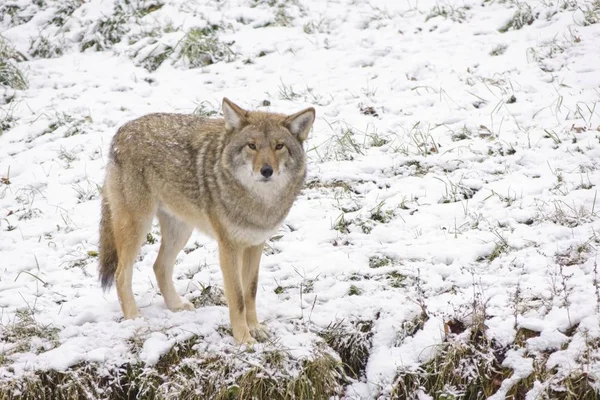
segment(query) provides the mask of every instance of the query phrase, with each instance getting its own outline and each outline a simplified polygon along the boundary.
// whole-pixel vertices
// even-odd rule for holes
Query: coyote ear
[[[226,98],[223,98],[222,109],[225,121],[225,126],[227,131],[231,131],[234,130],[238,131],[242,129],[247,123],[246,118],[247,112],[237,105]]]
[[[305,141],[312,126],[315,119],[315,109],[311,107],[290,116],[286,117],[284,124],[289,131],[301,142]]]

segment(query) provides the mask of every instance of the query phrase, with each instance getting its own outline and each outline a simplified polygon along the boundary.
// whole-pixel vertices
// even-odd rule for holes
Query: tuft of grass
[[[196,115],[206,118],[209,118],[218,115],[218,113],[209,102],[203,101],[194,109],[193,114]]]
[[[499,32],[504,33],[512,29],[517,30],[522,29],[525,25],[530,25],[534,22],[535,18],[531,8],[528,4],[523,2],[524,3],[517,3],[517,9],[511,18],[502,26],[498,30]]]
[[[37,38],[30,38],[30,44],[29,53],[32,57],[37,58],[56,58],[62,56],[64,51],[60,41],[56,39],[51,41],[45,36],[40,34]]]
[[[466,140],[472,137],[472,131],[468,128],[465,126],[462,127],[460,131],[456,132],[452,132],[452,136],[451,137],[452,141],[456,142],[459,141]]]
[[[84,38],[81,44],[81,52],[89,49],[93,49],[97,51],[101,51],[109,49],[115,44],[119,43],[129,30],[127,23],[129,22],[133,15],[125,4],[118,3],[115,7],[113,14],[100,18]]]
[[[490,55],[493,56],[498,56],[504,54],[508,46],[505,44],[499,44],[495,46],[494,47],[490,52]]]
[[[228,45],[222,42],[216,37],[216,33],[221,27],[217,25],[210,25],[209,27],[201,28],[193,28],[188,31],[180,43],[179,53],[179,57],[185,60],[190,68],[195,68],[209,65],[219,61],[231,62],[235,58],[235,54]]]
[[[332,228],[337,231],[343,234],[348,234],[349,232],[349,227],[352,223],[352,221],[346,220],[345,215],[345,213],[341,213],[334,223]]]
[[[140,65],[150,72],[156,71],[174,52],[173,47],[164,45],[159,43],[149,54],[140,61]]]
[[[61,4],[55,13],[53,18],[51,19],[51,23],[59,27],[65,26],[64,25],[71,16],[76,9],[83,4],[83,0],[68,0],[61,3]]]
[[[338,161],[352,161],[358,155],[364,155],[364,147],[356,140],[356,133],[351,127],[344,127],[338,131],[334,131],[334,134],[324,143],[321,146],[315,147],[309,150],[315,152],[321,161],[333,160]],[[321,153],[319,147],[325,147]]]
[[[374,322],[371,320],[358,320],[348,323],[343,320],[330,324],[323,330],[319,334],[325,341],[340,357],[346,374],[354,379],[359,379],[364,373],[370,354],[372,343],[373,332],[372,331]]]
[[[300,95],[300,94],[295,91],[291,85],[288,85],[281,81],[281,85],[278,88],[278,92],[280,99],[285,100],[293,100],[301,96]]]
[[[391,399],[401,399],[414,398],[413,394],[420,390],[439,399],[454,399],[459,392],[462,398],[469,399],[485,399],[491,396],[499,389],[503,379],[510,375],[510,371],[502,367],[505,350],[485,336],[485,311],[480,309],[474,311],[473,319],[468,327],[463,321],[450,321],[445,325],[446,335],[445,341],[437,347],[435,356],[427,362],[415,369],[400,369],[396,378],[392,392]]]
[[[435,141],[433,137],[430,132],[430,128],[428,126],[426,132],[422,129],[420,120],[413,125],[408,133],[412,146],[414,146],[416,150],[416,154],[423,156],[439,153],[439,145]]]
[[[437,17],[442,17],[445,19],[449,19],[455,22],[461,23],[467,20],[467,16],[465,12],[469,10],[469,7],[453,7],[449,5],[442,5],[436,4],[432,9],[426,17],[425,22]]]
[[[43,325],[36,321],[34,311],[30,309],[16,311],[13,321],[5,325],[0,326],[0,335],[4,343],[11,344],[5,347],[9,350],[3,350],[0,354],[0,359],[7,361],[11,354],[30,351],[36,353],[44,352],[52,349],[58,346],[58,338],[59,328],[48,325]],[[35,339],[36,338],[41,339],[41,347]]]
[[[389,256],[383,255],[377,255],[369,257],[369,267],[372,268],[379,268],[391,265],[393,261]]]
[[[153,235],[152,233],[148,233],[146,239],[146,243],[151,244],[151,245],[155,244],[157,240],[156,239]]]
[[[393,217],[393,210],[387,210],[383,211],[382,209],[385,203],[386,202],[382,201],[375,207],[370,211],[370,216],[369,218],[374,221],[381,223],[387,223],[391,221]]]
[[[87,180],[85,185],[78,183],[73,184],[72,187],[77,193],[78,203],[89,201],[97,198],[101,191],[101,185]]]
[[[594,0],[591,2],[586,2],[584,6],[578,6],[583,12],[584,18],[583,25],[586,26],[592,25],[600,22],[600,0]]]
[[[13,115],[13,110],[12,106],[6,109],[7,110],[0,109],[0,136],[5,132],[13,128],[16,122],[16,120]]]
[[[6,87],[18,90],[25,90],[28,86],[27,81],[22,71],[18,68],[17,63],[25,59],[22,55],[15,50],[6,39],[0,36],[0,87]]]
[[[326,33],[330,33],[331,27],[331,20],[326,19],[322,18],[317,21],[311,21],[303,25],[303,32],[307,34]]]
[[[358,287],[355,285],[351,285],[348,291],[348,296],[352,296],[361,295],[363,291]]]
[[[57,112],[51,119],[46,129],[40,134],[36,136],[33,136],[28,139],[28,143],[36,139],[37,137],[54,133],[61,134],[65,137],[68,137],[86,133],[84,128],[85,124],[92,121],[91,117],[87,116],[80,118],[74,117],[64,112]]]
[[[200,294],[197,296],[190,299],[193,305],[197,308],[209,306],[225,306],[226,304],[225,296],[223,290],[215,286],[211,285],[206,285],[200,284]]]
[[[388,280],[391,287],[396,288],[400,288],[408,286],[406,281],[408,277],[396,271],[392,271],[386,275],[387,280]]]
[[[491,262],[497,258],[502,254],[506,252],[506,247],[501,244],[496,244],[496,245],[493,250],[488,257],[488,261]]]

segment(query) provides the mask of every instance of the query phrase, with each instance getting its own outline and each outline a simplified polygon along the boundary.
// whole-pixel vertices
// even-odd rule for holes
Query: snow
[[[16,97],[0,109],[16,118],[16,125],[0,135],[0,176],[11,182],[0,186],[0,303],[4,327],[18,321],[17,311],[33,310],[37,324],[58,328],[57,346],[44,352],[44,339],[27,351],[14,351],[12,344],[0,339],[0,351],[7,351],[10,367],[0,364],[0,376],[7,379],[40,369],[65,369],[83,361],[120,365],[135,358],[152,365],[177,342],[196,335],[204,338],[206,352],[236,347],[232,338],[217,331],[229,321],[225,306],[203,306],[192,312],[170,313],[163,304],[151,269],[160,245],[158,226],[152,228],[157,243],[144,245],[134,271],[134,291],[143,319],[122,322],[115,289],[103,294],[96,278],[97,259],[89,254],[98,250],[99,196],[110,141],[119,125],[149,112],[191,112],[201,104],[216,112],[224,95],[244,107],[291,113],[313,105],[318,115],[307,146],[309,186],[302,192],[280,232],[281,238],[268,244],[276,251],[262,259],[258,297],[258,315],[281,345],[298,357],[309,354],[309,343],[320,341],[316,332],[339,320],[374,320],[372,349],[364,378],[347,387],[348,398],[374,398],[389,391],[399,367],[411,369],[431,358],[444,338],[444,322],[467,315],[476,295],[487,305],[486,336],[510,346],[519,327],[539,332],[523,349],[509,352],[504,365],[515,370],[512,380],[503,383],[498,396],[532,371],[530,353],[551,352],[547,366],[564,375],[583,366],[580,357],[586,351],[584,334],[599,337],[600,300],[595,290],[599,222],[597,192],[600,181],[600,24],[583,26],[583,12],[524,0],[539,17],[519,30],[497,31],[517,10],[511,3],[463,1],[306,1],[287,4],[289,26],[270,26],[276,9],[263,2],[243,0],[225,2],[166,0],[163,7],[130,24],[128,38],[170,22],[176,31],[162,34],[157,43],[175,46],[188,29],[214,23],[227,27],[217,34],[237,55],[235,60],[192,69],[170,59],[152,73],[136,64],[157,45],[124,40],[105,51],[79,50],[81,38],[91,36],[96,19],[112,14],[114,1],[90,0],[71,15],[62,36],[66,50],[59,58],[29,60],[19,64],[30,81],[27,91],[4,90],[3,98]],[[198,297],[203,286],[222,285],[216,243],[198,233],[193,235],[175,267],[176,290],[188,299]],[[47,24],[54,14],[50,6],[26,23],[14,26],[0,19],[1,33],[24,54],[30,54],[30,39],[57,29]],[[404,323],[420,316],[419,298],[431,316],[415,334],[398,341]],[[369,268],[370,256],[389,256],[389,266]],[[427,18],[434,7],[444,6],[450,15]],[[140,354],[133,354],[128,342],[134,337],[142,341]],[[352,223],[345,232],[334,229],[341,216]],[[377,209],[387,217],[383,223],[370,218]],[[392,285],[391,272],[405,277],[399,285]],[[537,382],[526,398],[533,398],[544,384]],[[489,54],[497,45],[507,45],[504,54]],[[348,133],[358,148],[348,147],[343,135]],[[361,107],[372,107],[378,116],[362,114]],[[58,120],[66,123],[52,132],[49,126]],[[361,289],[360,295],[349,295],[351,284]],[[598,361],[585,367],[599,372]],[[307,24],[321,29],[306,34]],[[375,138],[386,139],[382,146],[375,146]],[[350,190],[333,185],[344,181]],[[462,131],[464,140],[452,140]],[[288,87],[294,95],[281,94]]]

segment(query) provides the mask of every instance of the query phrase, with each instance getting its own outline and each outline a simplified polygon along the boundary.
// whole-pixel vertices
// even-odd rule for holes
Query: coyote
[[[173,311],[195,309],[191,303],[177,294],[172,279],[173,266],[178,254],[196,228],[217,240],[221,267],[233,336],[238,343],[254,343],[256,339],[265,339],[267,331],[258,322],[255,302],[257,290],[259,264],[264,244],[279,228],[300,191],[306,175],[306,159],[303,146],[315,119],[315,108],[308,108],[290,116],[268,112],[246,111],[224,97],[222,105],[223,119],[211,119],[193,115],[160,113],[147,115],[122,125],[112,140],[102,195],[100,230],[99,271],[102,288],[107,290],[116,278],[117,293],[125,319],[133,319],[139,316],[132,290],[133,264],[150,228],[154,215],[158,218],[162,236],[160,249],[153,267],[159,287],[167,307]]]

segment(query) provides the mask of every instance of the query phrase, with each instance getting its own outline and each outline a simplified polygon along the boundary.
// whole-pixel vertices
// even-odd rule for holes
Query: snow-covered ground
[[[97,280],[99,199],[109,143],[120,124],[150,112],[195,112],[210,115],[218,113],[224,95],[246,108],[290,112],[314,105],[318,115],[307,148],[309,158],[307,186],[263,257],[258,297],[258,312],[280,347],[297,357],[309,356],[313,343],[322,342],[319,332],[335,322],[372,321],[370,354],[363,376],[345,387],[347,399],[388,398],[400,371],[411,371],[431,359],[449,336],[469,334],[455,331],[457,320],[469,327],[479,319],[489,340],[506,351],[502,366],[515,372],[501,384],[494,398],[500,399],[541,360],[555,380],[530,384],[528,398],[535,398],[571,373],[587,373],[597,386],[600,373],[600,274],[598,270],[600,151],[600,3],[589,1],[490,1],[242,0],[232,1],[174,0],[154,1],[70,0],[6,0],[0,7],[0,34],[28,59],[17,63],[29,82],[26,90],[1,89],[0,130],[0,378],[7,383],[37,370],[66,369],[82,362],[96,362],[108,367],[130,362],[154,363],[177,342],[196,335],[203,338],[199,351],[219,353],[236,346],[226,330],[229,315],[224,305],[211,303],[192,312],[172,313],[165,308],[151,269],[161,241],[156,224],[134,268],[134,291],[144,319],[123,322],[115,290],[103,294]],[[178,259],[175,274],[178,292],[192,300],[222,285],[216,243],[196,233]],[[207,40],[213,63],[208,66],[204,48],[185,45],[198,37]],[[515,340],[518,331],[531,333],[529,340]],[[134,336],[142,349],[131,351]]]

